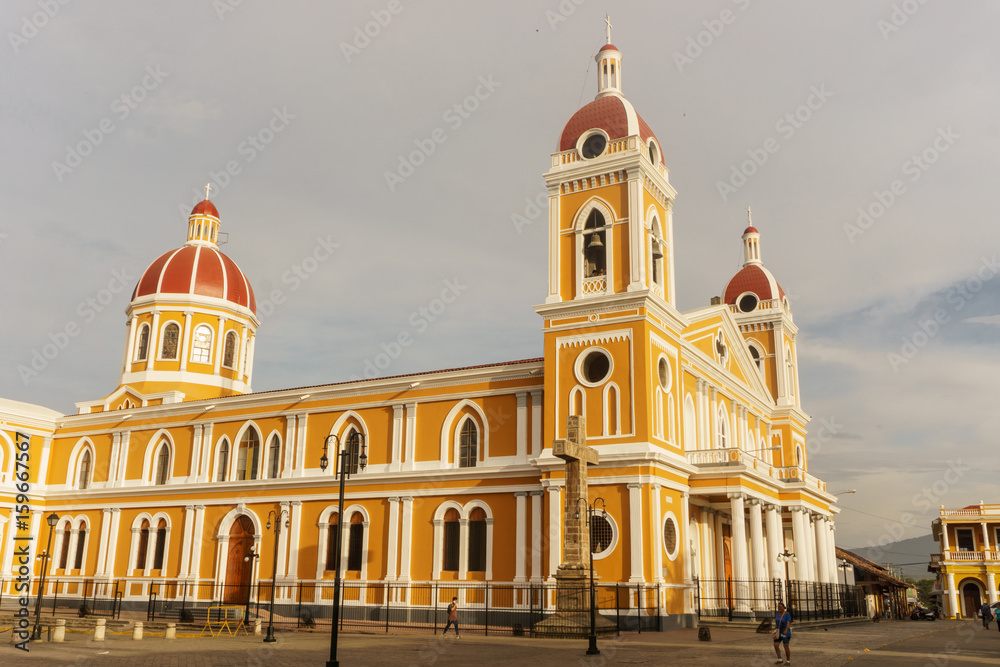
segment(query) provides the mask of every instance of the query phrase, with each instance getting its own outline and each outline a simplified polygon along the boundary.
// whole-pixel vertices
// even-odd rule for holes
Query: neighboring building
[[[797,552],[788,577],[809,582],[837,583],[832,502],[825,483],[808,473],[805,412],[801,409],[797,361],[797,332],[788,298],[761,261],[760,232],[750,224],[742,235],[745,265],[728,283],[720,302],[681,314],[676,307],[673,189],[658,138],[621,93],[622,54],[609,43],[598,54],[598,98],[575,113],[565,126],[545,177],[549,194],[549,255],[545,303],[536,307],[545,335],[540,358],[370,380],[253,393],[251,389],[257,334],[254,293],[245,274],[217,248],[220,214],[208,199],[195,206],[187,223],[187,243],[155,259],[140,279],[128,307],[120,383],[102,399],[80,402],[75,416],[10,401],[0,401],[0,505],[7,508],[0,561],[9,594],[16,518],[12,480],[16,432],[30,435],[30,533],[46,539],[45,513],[58,513],[49,583],[58,580],[60,596],[79,594],[82,581],[121,582],[126,601],[144,602],[153,582],[171,581],[159,594],[241,602],[251,581],[277,579],[278,599],[293,600],[299,584],[333,579],[333,528],[338,524],[334,442],[366,447],[367,468],[355,448],[347,488],[342,564],[347,580],[401,585],[416,582],[548,582],[560,563],[564,462],[551,454],[552,440],[565,437],[567,415],[585,415],[588,441],[601,457],[590,473],[591,496],[605,499],[607,514],[592,526],[595,566],[601,581],[650,586],[642,603],[670,615],[671,623],[691,623],[696,605],[751,605],[741,584],[718,594],[727,578],[772,591],[765,582],[786,578],[779,552]],[[278,546],[276,574],[272,568],[273,532],[265,526],[272,509],[288,510],[289,523]],[[320,588],[309,588],[307,603],[327,600]],[[252,547],[263,559],[246,558]],[[333,465],[320,469],[324,453]]]
[[[842,575],[846,584],[860,587],[864,590],[868,614],[885,618],[898,619],[906,618],[910,612],[911,606],[908,601],[910,585],[894,576],[884,567],[855,553],[836,547],[837,558],[850,566],[850,570]]]
[[[984,504],[978,504],[959,509],[940,509],[940,516],[932,522],[933,536],[940,544],[940,553],[932,555],[929,570],[938,574],[934,590],[943,604],[942,613],[949,618],[976,618],[983,601],[998,603],[998,578],[1000,574],[1000,504]]]

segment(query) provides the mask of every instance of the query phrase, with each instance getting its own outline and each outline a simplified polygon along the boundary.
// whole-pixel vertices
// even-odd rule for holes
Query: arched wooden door
[[[981,592],[978,586],[973,583],[966,583],[962,589],[964,605],[964,617],[972,619],[976,618],[979,613],[982,603]]]
[[[253,560],[245,560],[254,545],[254,525],[246,515],[240,515],[233,524],[230,530],[226,574],[226,580],[223,595],[223,602],[227,604],[246,604],[249,598],[249,590],[253,565]]]

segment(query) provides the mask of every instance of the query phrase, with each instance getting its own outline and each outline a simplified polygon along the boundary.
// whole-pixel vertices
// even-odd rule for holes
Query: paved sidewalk
[[[339,657],[345,667],[365,665],[444,666],[497,665],[543,667],[625,665],[720,665],[765,666],[775,662],[770,636],[743,629],[712,628],[712,642],[698,642],[696,630],[688,629],[659,633],[626,633],[617,638],[599,640],[600,656],[586,656],[587,640],[540,639],[467,635],[459,639],[412,632],[365,634],[348,632],[341,635]],[[7,634],[0,635],[0,664],[41,665],[177,667],[323,665],[329,656],[330,635],[324,632],[281,632],[277,644],[263,644],[260,637],[234,637],[177,639],[148,638],[138,642],[124,636],[113,636],[103,643],[92,642],[89,635],[69,633],[64,644],[32,643],[30,654],[19,651],[7,643]],[[949,621],[925,622],[902,621],[893,623],[868,623],[815,630],[793,630],[792,653],[793,665],[925,664],[932,656],[942,653],[951,642],[961,648],[948,654],[948,665],[997,664],[1000,653],[1000,632],[976,632],[974,623]]]

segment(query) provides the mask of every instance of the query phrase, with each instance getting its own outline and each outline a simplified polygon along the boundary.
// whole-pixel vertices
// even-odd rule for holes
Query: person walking
[[[447,609],[448,617],[446,626],[442,634],[442,636],[447,634],[449,627],[454,626],[456,638],[460,638],[460,632],[458,624],[457,611],[457,604],[458,598],[454,596]]]
[[[790,613],[786,609],[783,603],[779,602],[775,619],[775,629],[773,633],[774,648],[777,659],[775,664],[781,664],[790,665],[790,651],[789,644],[791,637],[791,632],[790,625],[792,621]],[[780,646],[783,642],[785,657],[782,661]]]
[[[988,601],[984,601],[982,605],[980,611],[982,620],[983,628],[988,629],[990,621],[993,619],[993,614],[990,605]]]
[[[1000,604],[997,604],[999,605],[994,608],[993,607],[993,612],[995,615],[997,621],[998,627],[998,631],[1000,631]]]

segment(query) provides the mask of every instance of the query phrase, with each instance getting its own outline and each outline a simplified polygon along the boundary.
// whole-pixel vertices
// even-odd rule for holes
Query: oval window
[[[657,369],[658,379],[661,387],[664,392],[669,392],[671,384],[670,367],[668,362],[665,356],[660,356]]]
[[[605,136],[599,132],[595,132],[584,141],[581,152],[583,157],[587,159],[591,159],[600,156],[604,151],[607,145],[607,140]]]

